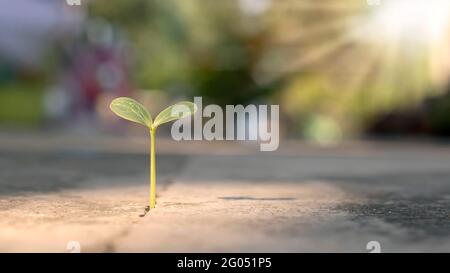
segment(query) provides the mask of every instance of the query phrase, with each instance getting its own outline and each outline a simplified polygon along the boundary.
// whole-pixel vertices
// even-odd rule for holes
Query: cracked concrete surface
[[[83,252],[137,252],[210,251],[231,252],[242,251],[263,252],[272,251],[367,252],[366,245],[369,241],[380,241],[382,251],[450,251],[450,145],[424,143],[381,143],[365,142],[351,143],[328,149],[309,146],[298,142],[284,142],[277,153],[260,153],[255,147],[236,143],[178,143],[164,139],[158,142],[158,207],[143,218],[139,217],[146,205],[148,194],[148,160],[146,139],[75,138],[47,136],[15,137],[0,134],[0,252],[40,251],[67,252],[66,245],[68,241],[79,241]]]

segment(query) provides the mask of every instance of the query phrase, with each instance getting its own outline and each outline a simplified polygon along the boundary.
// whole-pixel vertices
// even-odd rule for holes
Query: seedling
[[[197,107],[194,103],[186,101],[180,102],[168,107],[158,114],[154,121],[153,121],[149,112],[143,105],[133,99],[126,97],[120,97],[113,100],[110,105],[110,109],[117,115],[127,120],[141,124],[145,126],[149,129],[150,137],[150,192],[149,205],[146,209],[146,213],[151,209],[155,208],[156,204],[156,158],[155,143],[156,131],[159,126],[165,123],[193,115],[197,111]]]

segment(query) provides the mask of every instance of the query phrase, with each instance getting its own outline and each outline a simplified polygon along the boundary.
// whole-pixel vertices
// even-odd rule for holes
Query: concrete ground
[[[284,141],[277,152],[258,152],[258,146],[239,143],[216,142],[212,143],[194,142],[179,143],[168,139],[158,141],[158,207],[144,217],[139,217],[148,201],[148,139],[120,137],[107,138],[34,134],[0,134],[0,252],[40,251],[68,252],[67,246],[70,241],[79,242],[82,252],[196,252],[209,251],[232,252],[368,252],[366,246],[369,241],[378,241],[382,252],[415,251],[450,251],[450,146],[446,144],[355,142],[329,148],[312,147],[300,142]]]

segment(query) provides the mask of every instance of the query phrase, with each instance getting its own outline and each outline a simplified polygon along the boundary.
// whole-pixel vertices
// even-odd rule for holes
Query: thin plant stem
[[[150,129],[150,143],[151,141],[150,148],[150,205],[150,209],[155,208],[156,204],[156,154],[155,147],[156,129],[151,128],[153,129]]]

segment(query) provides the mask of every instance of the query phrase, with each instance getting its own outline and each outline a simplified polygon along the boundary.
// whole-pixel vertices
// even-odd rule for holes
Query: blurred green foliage
[[[92,16],[99,16],[122,28],[129,37],[136,66],[134,76],[139,87],[145,89],[162,89],[176,95],[201,95],[213,102],[221,104],[232,103],[246,103],[266,96],[274,89],[270,86],[259,86],[255,81],[253,75],[255,63],[263,45],[264,33],[260,31],[249,33],[243,25],[240,11],[236,1],[214,1],[142,0],[133,1],[108,1],[107,5],[101,1],[92,1],[89,11]]]
[[[130,0],[88,1],[87,10],[88,19],[104,21],[113,29],[128,50],[127,60],[131,62],[133,83],[138,90],[164,90],[164,98],[204,96],[204,103],[231,104],[264,103],[280,104],[283,131],[293,136],[301,136],[317,141],[333,141],[345,137],[359,134],[381,115],[404,109],[417,109],[430,96],[441,96],[444,92],[442,81],[437,86],[434,81],[436,68],[431,69],[432,63],[441,63],[441,51],[435,50],[430,41],[417,39],[416,35],[400,28],[396,35],[383,35],[385,25],[375,20],[385,6],[375,7],[359,0],[329,0],[325,1],[303,0]],[[450,122],[447,113],[450,109],[447,98],[427,112],[427,126],[431,128],[450,128]],[[48,57],[42,73],[47,78],[57,77],[60,60],[54,53]],[[19,90],[15,96],[11,91],[1,93],[10,106],[33,84],[20,83],[15,87],[6,86],[2,89]],[[30,108],[30,117],[34,112],[39,118],[40,110],[36,106]],[[37,99],[39,92],[31,91],[29,100]],[[19,113],[16,119],[26,120],[27,114]],[[9,112],[6,108],[1,110],[5,120]],[[8,75],[8,71],[0,72],[0,83],[3,75]]]
[[[434,104],[430,107],[429,114],[429,119],[431,123],[431,129],[438,134],[443,135],[450,136],[450,91],[442,97],[434,101]]]
[[[429,60],[430,49],[419,44],[410,44],[403,50],[399,50],[404,43],[400,36],[397,41],[377,40],[370,32],[354,32],[362,27],[378,9],[368,6],[365,1],[351,0],[344,3],[338,0],[329,0],[321,3],[307,0],[250,1],[240,0],[217,1],[213,0],[136,0],[130,1],[90,1],[89,15],[103,18],[124,30],[130,40],[135,66],[134,76],[139,88],[167,90],[169,94],[186,96],[199,95],[206,99],[206,103],[241,104],[259,101],[279,103],[288,133],[307,137],[327,132],[325,137],[356,134],[380,113],[419,103],[430,93]],[[258,10],[258,3],[270,3],[266,11],[256,14],[245,10],[241,4],[254,4],[253,9]]]
[[[44,118],[44,112],[42,100],[44,87],[40,84],[32,83],[22,81],[20,82],[14,82],[4,85],[0,85],[0,123],[3,125],[18,125],[37,126],[41,124]]]

